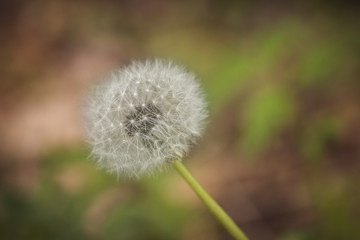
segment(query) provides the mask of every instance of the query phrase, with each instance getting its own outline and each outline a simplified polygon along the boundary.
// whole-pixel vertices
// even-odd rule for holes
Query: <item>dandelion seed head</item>
[[[195,76],[171,61],[157,59],[143,62],[134,62],[128,66],[114,72],[93,88],[87,99],[84,113],[87,133],[87,139],[92,151],[92,155],[98,166],[118,175],[137,178],[164,168],[169,162],[178,159],[180,155],[184,156],[200,136],[204,127],[204,122],[207,116],[206,103],[203,92]]]

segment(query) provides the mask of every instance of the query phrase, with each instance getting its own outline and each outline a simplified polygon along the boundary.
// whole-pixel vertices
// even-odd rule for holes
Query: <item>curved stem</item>
[[[246,236],[242,231],[217,203],[206,191],[191,174],[183,164],[178,160],[174,160],[173,164],[175,168],[179,173],[191,187],[198,196],[215,216],[218,220],[236,240],[249,240]]]

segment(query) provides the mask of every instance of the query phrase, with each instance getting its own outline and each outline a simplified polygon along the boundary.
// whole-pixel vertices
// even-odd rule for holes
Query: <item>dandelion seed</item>
[[[153,61],[135,62],[128,66],[112,73],[102,82],[95,87],[88,97],[85,109],[85,117],[88,143],[92,146],[92,154],[99,166],[119,175],[136,178],[164,168],[168,163],[177,159],[179,154],[183,156],[188,152],[190,147],[200,136],[207,116],[206,103],[202,90],[194,75],[169,61],[157,59]],[[109,139],[106,144],[103,139]],[[113,109],[109,112],[111,105]],[[133,94],[124,94],[128,92]]]

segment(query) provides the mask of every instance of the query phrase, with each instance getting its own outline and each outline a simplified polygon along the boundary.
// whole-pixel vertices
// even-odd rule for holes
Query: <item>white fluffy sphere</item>
[[[203,92],[194,75],[188,72],[182,67],[175,65],[170,61],[157,59],[152,61],[134,62],[128,66],[112,73],[102,82],[95,87],[88,97],[85,109],[85,117],[88,142],[91,146],[93,155],[99,166],[119,175],[136,178],[162,168],[172,161],[186,154],[191,146],[201,134],[207,114],[206,105]]]

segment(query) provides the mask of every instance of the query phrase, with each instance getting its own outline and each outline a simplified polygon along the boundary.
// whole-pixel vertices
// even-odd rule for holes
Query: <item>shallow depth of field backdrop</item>
[[[198,74],[207,93],[211,115],[206,134],[184,162],[204,186],[253,240],[360,239],[360,56],[359,5],[346,4],[341,1],[305,1],[298,3],[262,1],[258,3],[231,1],[62,1],[58,0],[40,1],[2,1],[0,10],[0,239],[73,239],[210,240],[231,239],[180,177],[172,170],[154,177],[135,182],[124,181],[97,169],[88,158],[89,151],[84,143],[81,109],[83,99],[88,87],[109,71],[135,59],[156,56],[172,58]]]

